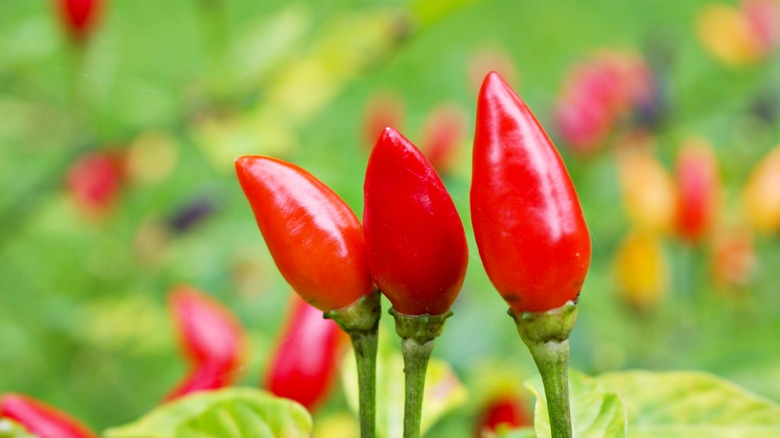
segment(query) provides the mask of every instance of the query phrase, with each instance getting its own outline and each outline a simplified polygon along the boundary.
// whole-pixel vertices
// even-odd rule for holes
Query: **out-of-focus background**
[[[426,2],[190,0],[101,1],[94,21],[81,30],[66,27],[58,1],[4,0],[0,22],[0,392],[23,392],[63,408],[97,429],[129,422],[155,406],[187,370],[166,300],[172,286],[190,284],[221,301],[236,315],[248,333],[247,351],[236,384],[257,386],[268,367],[286,317],[290,290],[272,262],[233,171],[233,159],[240,154],[266,154],[294,162],[327,183],[361,216],[363,174],[372,143],[383,126],[395,126],[427,154],[442,176],[464,221],[472,254],[466,282],[434,352],[468,389],[468,397],[430,429],[430,437],[460,436],[474,428],[491,394],[508,388],[533,407],[520,382],[534,374],[532,362],[481,266],[470,226],[468,195],[476,96],[483,76],[498,70],[528,103],[557,145],[577,187],[593,238],[593,263],[581,295],[579,320],[573,335],[571,367],[591,374],[631,368],[707,370],[774,400],[780,400],[780,272],[780,163],[778,119],[780,112],[780,4],[777,0],[715,1],[480,1]],[[351,427],[341,384],[315,411],[315,422]],[[388,317],[383,318],[388,345],[397,348]]]

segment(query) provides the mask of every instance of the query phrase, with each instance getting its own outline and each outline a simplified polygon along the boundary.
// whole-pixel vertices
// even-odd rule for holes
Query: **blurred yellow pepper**
[[[668,289],[668,265],[659,234],[644,230],[635,230],[627,235],[617,250],[614,261],[614,269],[617,291],[624,302],[637,311],[648,311],[653,309],[666,294]]]
[[[777,146],[755,167],[742,192],[742,203],[748,218],[753,226],[761,232],[777,232],[780,228],[780,146]]]
[[[638,148],[633,147],[622,148],[618,156],[618,174],[621,194],[626,213],[634,226],[658,232],[665,232],[671,229],[675,214],[675,190],[671,175],[656,158],[649,148]]]
[[[704,7],[699,13],[696,20],[696,27],[697,35],[701,43],[710,54],[723,63],[735,67],[739,67],[753,64],[761,59],[765,55],[760,36],[742,11],[732,6],[721,4],[711,4]]]

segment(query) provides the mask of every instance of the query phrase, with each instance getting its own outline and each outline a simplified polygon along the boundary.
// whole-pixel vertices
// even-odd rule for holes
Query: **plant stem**
[[[573,436],[569,403],[568,382],[568,368],[569,342],[567,340],[562,342],[550,342],[535,344],[529,344],[529,349],[540,372],[544,386],[551,429],[551,438],[569,438]]]
[[[357,365],[359,394],[359,410],[361,438],[374,438],[376,434],[375,420],[376,416],[376,362],[378,338],[378,332],[375,328],[373,331],[360,331],[356,330],[349,333],[354,351]]]
[[[381,313],[380,292],[376,292],[362,297],[350,305],[343,308],[326,312],[323,316],[334,320],[350,337],[355,354],[358,376],[359,400],[359,411],[361,434],[361,438],[375,438],[376,434],[376,364],[379,320]]]
[[[423,314],[419,315],[408,315],[398,312],[391,308],[389,313],[395,318],[396,331],[402,340],[402,351],[404,359],[405,389],[404,438],[419,438],[421,434],[421,422],[424,387],[427,367],[434,344],[434,339],[441,334],[446,319],[452,315],[451,311],[438,315]]]
[[[544,386],[551,429],[551,437],[556,438],[571,438],[573,434],[569,404],[568,385],[568,368],[569,346],[568,338],[576,320],[577,312],[576,303],[570,301],[560,307],[544,312],[526,312],[516,315],[510,309],[509,313],[515,321],[517,329],[523,341],[527,345],[540,372]]]
[[[421,431],[421,417],[426,373],[428,364],[433,349],[434,343],[433,339],[420,345],[415,339],[404,339],[402,342],[402,350],[404,361],[405,387],[404,428],[404,438],[419,438]]]

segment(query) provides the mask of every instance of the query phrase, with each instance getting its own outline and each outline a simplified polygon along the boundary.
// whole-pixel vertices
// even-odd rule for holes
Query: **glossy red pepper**
[[[345,338],[342,331],[334,321],[323,318],[322,312],[293,294],[291,302],[291,309],[286,327],[279,338],[276,349],[265,376],[265,387],[275,395],[295,400],[311,411],[317,407],[328,395],[339,366]]]
[[[468,258],[468,251],[463,225],[451,198],[435,170],[415,146],[394,129],[388,127],[379,138],[369,159],[364,186],[364,224],[369,266],[373,277],[381,292],[387,296],[396,311],[409,315],[431,314],[436,315],[446,313],[457,296],[464,279]]]
[[[554,309],[578,297],[588,269],[591,256],[590,236],[575,190],[564,164],[552,143],[527,106],[496,72],[492,72],[486,77],[479,95],[473,156],[473,175],[471,191],[472,222],[480,255],[490,280],[515,313],[528,311],[539,312]]]
[[[300,167],[273,158],[258,156],[241,156],[235,162],[239,181],[252,207],[259,229],[280,272],[297,293],[310,303],[324,312],[342,308],[353,303],[361,297],[375,291],[368,269],[363,232],[360,222],[352,211],[335,192]]]
[[[693,139],[682,145],[678,152],[676,172],[677,192],[677,205],[676,226],[679,236],[690,243],[695,243],[701,240],[710,229],[714,223],[718,205],[720,187],[715,156],[709,144],[703,140]]]
[[[84,41],[94,24],[100,11],[101,5],[101,0],[58,0],[59,6],[59,10],[62,20],[68,31],[74,39],[79,42]]]
[[[0,396],[0,418],[7,418],[19,424],[40,438],[97,438],[98,436],[82,423],[63,412],[38,400],[20,394],[8,393]]]
[[[164,399],[166,401],[172,400],[195,392],[215,390],[226,387],[231,385],[234,379],[235,374],[234,370],[217,363],[204,362],[200,364],[194,365],[190,372],[174,388]]]
[[[169,298],[169,305],[180,334],[181,341],[186,353],[192,362],[197,365],[206,363],[221,367],[225,370],[233,369],[239,364],[241,355],[243,331],[236,317],[219,302],[190,286],[179,286],[173,290]]]

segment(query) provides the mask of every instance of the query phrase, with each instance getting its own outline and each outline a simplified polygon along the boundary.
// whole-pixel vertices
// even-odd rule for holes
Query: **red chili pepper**
[[[364,135],[366,139],[366,144],[368,148],[387,126],[398,126],[402,124],[405,118],[405,106],[403,98],[399,95],[391,92],[381,92],[371,96],[364,112]]]
[[[30,432],[41,438],[97,438],[98,436],[82,423],[63,412],[38,400],[20,394],[8,393],[0,396],[0,418],[7,418],[20,424]]]
[[[420,149],[436,171],[441,174],[452,172],[453,162],[457,157],[458,149],[466,131],[466,120],[462,110],[457,105],[445,104],[438,107],[430,113],[424,124]]]
[[[123,182],[122,157],[114,152],[93,152],[81,157],[71,165],[67,173],[66,182],[67,188],[82,211],[88,214],[97,215],[107,212],[115,203]]]
[[[533,420],[520,398],[514,395],[502,395],[490,401],[485,408],[479,422],[476,435],[478,437],[483,437],[490,432],[495,432],[498,428],[514,429],[526,426],[533,426]]]
[[[74,39],[78,42],[84,41],[95,22],[102,6],[100,0],[59,0],[59,8],[62,20],[68,31]]]
[[[180,383],[176,385],[172,391],[163,400],[168,401],[196,392],[215,390],[229,386],[233,381],[235,373],[233,369],[217,363],[204,362],[204,363],[195,365]]]
[[[719,190],[719,184],[715,156],[709,144],[701,139],[693,139],[684,144],[678,152],[676,172],[677,186],[677,219],[676,224],[677,232],[682,238],[691,243],[696,243],[709,231],[714,222],[717,209]]]
[[[218,389],[231,384],[241,363],[243,330],[236,317],[217,301],[190,286],[179,286],[173,290],[169,298],[170,309],[178,327],[183,347],[192,365],[192,370],[164,399],[169,400],[197,391]]]
[[[169,304],[178,328],[185,351],[195,365],[208,364],[221,367],[225,371],[229,371],[238,366],[241,355],[243,331],[235,316],[217,301],[190,286],[181,286],[174,289],[169,298]]]
[[[395,310],[408,315],[432,314],[439,315],[447,312],[457,296],[463,281],[468,259],[468,251],[463,225],[451,198],[435,170],[415,146],[394,129],[388,127],[379,138],[369,159],[364,186],[364,225],[369,265],[375,282],[392,303]]]
[[[342,308],[353,303],[359,298],[375,291],[368,269],[362,226],[356,216],[338,195],[306,171],[292,164],[268,157],[254,156],[243,156],[236,160],[236,169],[240,183],[252,207],[259,228],[278,268],[293,289],[307,301],[324,312]]]
[[[334,378],[339,367],[344,334],[333,320],[323,318],[322,312],[293,294],[290,312],[287,325],[280,338],[265,377],[265,387],[275,395],[295,400],[311,411],[329,394]]]
[[[552,143],[527,106],[496,72],[491,72],[485,79],[478,100],[473,159],[473,180],[471,190],[471,206],[473,227],[481,258],[490,279],[515,313],[548,311],[578,297],[587,272],[591,256],[590,236],[575,190],[564,164]]]

